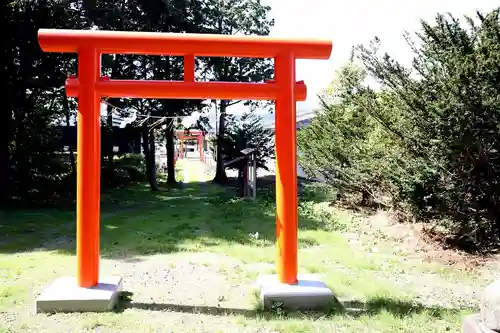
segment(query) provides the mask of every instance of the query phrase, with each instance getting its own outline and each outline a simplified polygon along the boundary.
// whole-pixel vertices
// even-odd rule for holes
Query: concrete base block
[[[72,277],[63,277],[56,280],[43,291],[36,300],[35,309],[35,313],[50,312],[103,312],[112,310],[115,306],[118,300],[119,293],[122,289],[122,277],[113,277],[102,278],[97,286],[90,288],[82,288],[78,286],[76,278]]]
[[[333,293],[316,275],[310,274],[298,275],[298,284],[294,285],[282,284],[278,279],[276,275],[264,275],[259,277],[257,283],[260,288],[260,295],[261,303],[264,309],[269,309],[273,307],[273,304],[278,303],[283,309],[298,310],[310,310],[325,309],[329,307],[335,299]]]
[[[464,317],[462,321],[462,333],[496,333],[496,331],[494,331],[488,328],[483,324],[481,322],[481,318],[480,314],[475,314]]]

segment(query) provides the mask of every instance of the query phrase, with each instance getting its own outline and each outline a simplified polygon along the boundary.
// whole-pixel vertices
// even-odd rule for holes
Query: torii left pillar
[[[81,87],[79,94],[77,122],[77,222],[77,250],[77,277],[63,277],[58,279],[41,294],[36,301],[35,312],[66,312],[91,311],[95,312],[111,310],[118,300],[119,293],[122,289],[122,278],[117,276],[111,276],[99,278],[99,252],[100,242],[99,237],[100,217],[100,161],[101,151],[100,128],[100,97],[97,92],[95,84],[101,80],[101,54],[91,46],[81,48],[78,52],[78,77]]]

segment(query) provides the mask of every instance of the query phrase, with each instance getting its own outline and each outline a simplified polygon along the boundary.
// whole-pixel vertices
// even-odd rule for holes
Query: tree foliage
[[[204,26],[210,33],[232,35],[257,35],[262,36],[269,35],[271,28],[274,24],[274,20],[269,17],[270,7],[262,4],[260,0],[211,0],[206,7],[207,15],[205,19]],[[273,77],[273,63],[271,59],[249,58],[215,57],[205,59],[206,63],[203,67],[203,75],[210,80],[237,82],[262,82]],[[222,100],[218,102],[219,115],[218,134],[222,139],[226,134],[226,112],[227,108],[243,101],[230,101]],[[224,161],[223,156],[218,156],[216,169],[215,182],[224,183],[227,179],[223,165]],[[264,105],[261,103],[246,101],[245,104],[255,107]],[[220,146],[216,154],[223,150]]]
[[[442,223],[454,236],[450,242],[476,250],[486,249],[496,245],[500,229],[500,164],[498,130],[500,123],[499,101],[500,55],[500,33],[499,10],[486,14],[477,13],[476,19],[466,18],[466,25],[450,15],[438,15],[434,23],[422,22],[422,29],[413,37],[409,34],[404,35],[414,54],[412,66],[408,69],[388,55],[378,51],[381,41],[376,38],[370,46],[357,46],[354,53],[368,75],[376,79],[381,87],[376,90],[349,78],[360,77],[345,72],[340,74],[341,89],[329,90],[322,106],[322,113],[299,135],[304,167],[311,172],[321,172],[329,182],[347,191],[361,191],[367,187],[390,194],[394,205],[407,208],[418,218]],[[316,136],[318,143],[312,143]]]
[[[226,135],[218,140],[221,140],[218,146],[222,148],[221,153],[224,161],[228,162],[233,160],[242,155],[241,151],[246,148],[252,148],[256,149],[255,155],[257,168],[268,170],[267,165],[268,160],[273,159],[275,155],[274,144],[274,130],[266,128],[262,125],[262,119],[252,112],[243,114],[238,120],[234,115],[227,115],[227,122]],[[245,165],[243,159],[229,165],[228,169],[236,169],[242,172]],[[214,144],[211,150],[215,150]]]
[[[387,166],[387,153],[392,141],[375,120],[364,110],[364,106],[360,103],[362,84],[366,77],[366,73],[363,68],[354,64],[350,64],[340,69],[333,83],[319,95],[321,108],[308,126],[300,130],[297,137],[300,154],[299,162],[304,171],[312,177],[320,177],[336,188],[339,198],[352,193],[360,193],[364,204],[368,204],[371,199],[382,203],[382,189],[388,189],[389,184],[381,176]],[[356,99],[352,98],[352,94],[356,94]]]
[[[8,204],[7,198],[32,200],[49,199],[57,192],[64,191],[66,185],[63,178],[68,171],[55,149],[58,132],[50,125],[59,119],[64,118],[68,105],[65,101],[63,86],[67,73],[74,71],[75,61],[74,57],[58,54],[46,54],[41,51],[36,37],[38,29],[42,27],[53,28],[86,28],[86,22],[80,18],[85,13],[78,3],[70,7],[59,1],[8,1],[1,4],[4,17],[4,30],[2,34],[4,61],[4,72],[1,78],[6,96],[0,116],[0,184],[0,203]]]
[[[68,198],[71,202],[74,197],[76,166],[74,147],[70,147],[69,152],[61,152],[61,140],[56,125],[74,126],[76,118],[76,100],[65,98],[64,83],[68,74],[76,74],[76,54],[43,53],[37,39],[38,28],[117,30],[192,33],[216,33],[219,26],[225,29],[222,33],[229,33],[229,27],[242,28],[241,33],[269,32],[268,26],[259,27],[267,22],[263,18],[269,9],[255,0],[216,3],[206,0],[134,0],[126,1],[108,0],[31,0],[2,1],[2,16],[4,20],[3,39],[4,68],[2,78],[7,96],[0,118],[0,202],[5,205],[13,199],[45,202],[47,198]],[[175,183],[174,154],[174,129],[181,127],[180,118],[206,107],[201,101],[181,100],[122,99],[107,99],[108,104],[127,110],[136,110],[139,116],[137,121],[129,126],[142,126],[146,169],[150,175],[149,179],[152,189],[156,188],[154,169],[155,136],[151,129],[151,124],[161,117],[167,117],[166,128],[162,136],[166,141],[168,161],[168,180]],[[132,55],[103,55],[102,60],[102,74],[118,79],[138,79],[183,80],[183,57]],[[115,164],[112,124],[117,113],[115,107],[109,106],[107,118],[102,120],[103,186],[116,186],[118,179],[124,179],[116,173],[123,168],[120,163]],[[251,63],[238,60],[225,59],[224,65],[231,70],[225,73],[227,80],[246,80],[255,78],[255,72],[263,71],[259,61]],[[197,58],[197,73],[205,77],[217,74],[215,59]]]

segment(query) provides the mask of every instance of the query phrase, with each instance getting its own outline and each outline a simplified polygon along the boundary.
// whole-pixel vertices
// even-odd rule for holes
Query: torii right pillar
[[[276,234],[277,240],[276,269],[277,275],[267,275],[259,277],[258,283],[260,287],[262,306],[267,309],[272,308],[274,304],[279,303],[281,307],[293,310],[311,310],[331,306],[334,300],[334,296],[331,290],[314,274],[304,274],[298,275],[298,214],[297,161],[296,125],[295,64],[296,60],[293,54],[289,52],[283,52],[275,57],[275,82],[278,88],[275,106],[275,134],[276,156]]]

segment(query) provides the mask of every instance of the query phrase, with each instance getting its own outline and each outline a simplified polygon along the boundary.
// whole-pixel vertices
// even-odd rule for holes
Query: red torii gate
[[[295,82],[295,59],[329,59],[332,47],[331,41],[304,39],[282,39],[258,36],[242,36],[137,32],[60,30],[42,29],[38,32],[39,44],[44,52],[78,53],[78,76],[67,79],[66,86],[68,96],[78,97],[77,188],[77,282],[80,287],[90,288],[98,284],[99,268],[100,170],[100,99],[106,97],[117,97],[175,99],[275,100],[276,170],[276,206],[277,270],[279,281],[286,284],[297,284],[297,250],[298,246],[297,231],[297,202],[296,101],[306,99],[306,88],[303,82]],[[126,80],[117,80],[101,77],[101,54],[135,54],[184,56],[184,81]],[[194,56],[215,57],[236,57],[275,58],[275,80],[263,83],[215,82],[196,82],[194,74]]]
[[[184,140],[196,139],[197,141],[200,157],[200,161],[204,162],[203,143],[204,134],[202,131],[198,130],[189,130],[189,132],[187,132],[183,130],[177,130],[176,132],[175,130],[175,135],[180,141],[180,156],[178,156],[182,159],[183,158],[184,146]]]

